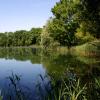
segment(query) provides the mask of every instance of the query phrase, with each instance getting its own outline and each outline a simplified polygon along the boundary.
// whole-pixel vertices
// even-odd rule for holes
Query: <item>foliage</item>
[[[33,28],[29,31],[21,30],[20,31],[12,32],[0,33],[0,46],[4,46],[6,47],[9,46],[7,47],[14,46],[27,46],[35,44],[38,44],[40,40],[40,36],[42,29],[40,28]]]
[[[98,59],[94,57],[95,58],[91,57],[80,57],[80,53],[79,56],[79,58],[73,55],[69,54],[69,52],[61,50],[61,52],[57,52],[52,51],[51,53],[47,53],[41,54],[41,52],[38,48],[38,50],[35,48],[0,48],[0,58],[11,59],[9,60],[14,59],[19,61],[25,61],[29,60],[32,64],[42,64],[49,74],[50,75],[49,79],[52,80],[52,90],[53,90],[52,94],[56,96],[54,97],[57,97],[57,100],[58,100],[58,95],[60,98],[60,91],[64,91],[63,90],[65,87],[64,81],[68,87],[69,89],[71,85],[68,83],[71,83],[67,79],[69,76],[71,79],[76,76],[76,77],[80,77],[80,86],[79,84],[80,90],[84,87],[84,84],[88,84],[85,86],[90,89],[87,89],[86,91],[86,95],[90,96],[90,98],[99,98],[95,96],[94,96],[96,92],[94,89],[94,83],[95,85],[93,78],[94,77],[96,78],[100,76],[99,74],[100,72],[99,64],[100,62],[99,57]],[[16,74],[12,74],[14,75],[10,75],[8,79],[9,80],[10,78],[10,83],[15,83],[9,86],[12,87],[18,87],[15,89],[22,89],[23,92],[24,88],[22,88],[24,83],[21,84],[19,88],[19,85],[17,81]],[[25,96],[26,94],[27,96],[31,95],[35,97],[33,94],[33,92],[25,92]],[[78,82],[78,80],[77,80],[72,83],[75,83],[74,86],[76,89],[76,85]],[[44,88],[42,87],[42,90],[38,92],[42,94],[45,93],[43,92]],[[47,88],[47,82],[48,78],[46,78],[46,83],[44,80],[44,84],[46,85]],[[62,77],[62,76],[64,72],[68,72],[70,74],[64,74],[64,77]],[[22,82],[23,81],[23,77],[24,76],[20,77],[20,81]],[[66,68],[68,68],[71,70],[70,72],[66,71]],[[74,91],[72,89],[72,93],[69,94],[73,95],[74,93]],[[44,86],[40,80],[41,85],[39,86]],[[34,83],[33,85],[31,89],[34,89]],[[9,91],[12,91],[12,88],[10,88]],[[37,81],[34,82],[38,82],[37,77],[36,79]],[[8,88],[7,87],[5,91],[7,91]],[[2,94],[4,98],[6,96]],[[98,89],[97,90],[99,90],[98,86],[96,85]],[[94,100],[99,100],[97,99],[93,99]],[[83,48],[79,51],[81,52],[81,51]],[[28,89],[28,91],[32,91],[30,90]],[[4,93],[3,91],[2,89],[2,93]],[[29,99],[28,100],[32,100],[33,99]],[[88,100],[92,100],[92,99],[88,99]],[[65,49],[66,51],[66,48],[62,48]],[[75,51],[74,49],[72,52],[72,54],[74,50]],[[91,77],[92,74],[93,77]],[[14,81],[11,80],[14,79]],[[81,93],[84,94],[84,92]],[[27,100],[27,99],[25,99],[23,100]],[[72,74],[74,73],[75,75]],[[53,78],[55,79],[50,79]],[[17,82],[17,85],[14,84],[16,84]],[[61,86],[62,83],[62,88]],[[38,96],[39,98],[39,93]],[[53,100],[51,99],[50,99],[49,100]],[[15,66],[17,66],[16,64]],[[18,74],[17,76],[19,76]],[[96,74],[97,76],[95,76]],[[7,82],[8,85],[8,81]],[[66,91],[68,91],[67,89]],[[43,98],[42,100],[44,100]],[[49,99],[45,99],[47,100]],[[6,93],[7,95],[7,92]],[[28,94],[29,93],[31,94]],[[91,95],[92,94],[94,95]]]
[[[46,99],[47,100],[87,100],[85,95],[86,91],[86,86],[84,85],[83,87],[81,86],[79,78],[77,81],[72,79],[68,79],[67,78],[60,80],[56,81],[52,80],[51,87],[52,85],[51,93],[50,91]]]
[[[79,20],[80,26],[81,31],[84,33],[88,32],[92,35],[97,38],[100,38],[100,0],[80,0],[79,7],[80,5],[80,8],[77,13],[78,13],[77,16],[77,20]]]
[[[60,44],[61,45],[67,46],[69,48],[74,45],[81,44],[88,42],[100,37],[99,33],[100,29],[100,4],[99,0],[92,0],[94,1],[88,0],[60,0],[60,1],[56,3],[56,5],[52,8],[52,12],[54,16],[55,17],[51,18],[47,26],[47,32],[49,33],[50,39],[51,37],[55,40],[53,41],[58,41]],[[82,37],[80,37],[80,36],[82,32]],[[75,34],[78,33],[77,35]],[[48,38],[47,40],[49,40]]]
[[[97,98],[100,99],[100,77],[99,79],[95,79],[95,86],[96,90]]]
[[[100,0],[60,0],[60,1],[55,4],[55,5],[51,10],[54,16],[47,21],[46,25],[42,28],[33,28],[29,31],[22,30],[14,32],[10,32],[0,33],[0,46],[6,47],[15,46],[28,46],[36,44],[40,44],[45,48],[50,48],[55,47],[60,45],[62,46],[66,46],[69,48],[78,44],[81,44],[92,41],[97,38],[100,38]]]
[[[53,37],[51,37],[50,25],[52,24],[52,19],[50,19],[50,21],[49,19],[47,23],[45,27],[44,25],[44,29],[43,27],[41,37],[41,42],[40,43],[43,48],[52,48],[58,46],[60,44],[56,41],[55,41]]]
[[[74,34],[78,26],[78,25],[77,21],[74,20],[74,16],[76,11],[76,7],[77,3],[72,0],[70,1],[64,0],[59,1],[61,2],[55,3],[57,4],[53,7],[55,8],[52,8],[52,11],[55,17],[52,19],[52,23],[50,24],[49,29],[51,33],[51,36],[55,39],[53,40],[57,40],[61,45],[65,45],[66,46],[67,44],[68,48],[69,48],[74,45],[75,45],[76,37],[75,39],[75,34]]]
[[[95,41],[97,39],[89,33],[87,32],[84,34],[85,33],[81,32],[81,29],[77,29],[77,33],[76,31],[75,35],[77,39],[77,44],[79,45],[89,42]]]
[[[24,86],[21,86],[20,82],[21,78],[21,76],[13,73],[12,71],[12,75],[8,77],[7,78],[9,83],[8,88],[4,94],[5,95],[5,99],[10,100],[29,100],[30,98],[30,93],[26,92],[22,87]],[[31,90],[29,88],[25,87],[23,87],[28,89],[26,90]],[[10,90],[10,94],[9,92]]]
[[[0,46],[6,46],[7,44],[7,33],[4,34],[0,33]]]
[[[96,40],[94,41],[85,43],[85,44],[77,46],[72,48],[73,54],[75,54],[83,56],[93,56],[94,57],[95,56],[100,57],[100,40]]]

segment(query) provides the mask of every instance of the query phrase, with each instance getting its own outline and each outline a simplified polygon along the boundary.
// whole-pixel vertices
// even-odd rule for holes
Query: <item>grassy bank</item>
[[[85,43],[85,44],[80,45],[72,47],[70,49],[70,53],[77,56],[96,56],[100,57],[100,40],[96,40],[94,41]],[[58,52],[61,54],[64,54],[69,53],[69,51],[67,47],[67,46],[62,47],[64,46],[56,46],[55,47],[47,48],[49,47],[45,48],[44,49],[43,47],[44,51],[48,51],[49,53],[49,51]],[[28,46],[18,46],[4,47],[0,47],[1,48],[41,48],[41,46],[39,45],[32,45]]]
[[[69,48],[71,49],[69,50],[68,50],[67,46],[65,47],[61,47],[63,46],[56,47],[56,51],[60,53],[61,54],[65,54],[70,52],[68,51],[70,51],[71,54],[77,56],[81,56],[94,57],[92,56],[100,57],[100,40],[94,40],[96,41],[88,42],[87,43],[80,45]],[[54,52],[54,49],[53,50]]]
[[[100,57],[100,40],[94,40],[96,41],[85,43],[85,44],[74,47],[71,48],[73,49],[71,49],[75,55],[86,56],[96,56]]]

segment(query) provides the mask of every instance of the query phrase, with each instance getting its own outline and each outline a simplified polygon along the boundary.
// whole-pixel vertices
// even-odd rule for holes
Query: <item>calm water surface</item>
[[[33,48],[0,48],[0,95],[3,96],[3,100],[22,100],[20,94],[26,99],[23,100],[42,100],[44,99],[40,99],[46,95],[47,88],[49,91],[50,87],[50,84],[48,84],[50,81],[51,80],[50,75],[54,75],[52,76],[56,79],[54,80],[58,80],[64,75],[62,74],[68,71],[71,73],[74,73],[75,76],[81,79],[84,84],[87,83],[88,83],[89,93],[90,93],[89,98],[93,98],[93,83],[95,78],[99,78],[100,80],[100,61],[98,57],[85,57],[75,56],[69,53],[65,52],[64,53],[58,52],[42,52],[41,50]],[[70,76],[65,76],[68,77],[72,77]]]

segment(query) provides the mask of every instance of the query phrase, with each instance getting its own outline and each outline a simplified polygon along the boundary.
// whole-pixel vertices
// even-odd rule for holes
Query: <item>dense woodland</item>
[[[41,44],[46,47],[48,46],[55,45],[66,46],[69,48],[72,46],[79,45],[88,42],[93,41],[100,38],[100,0],[60,0],[60,1],[55,4],[55,5],[51,10],[54,16],[49,19],[46,24],[43,28],[33,28],[29,31],[21,30],[22,31],[10,32],[0,33],[0,46],[5,46],[3,47],[10,46],[25,46]]]
[[[41,29],[42,30],[41,28],[33,28],[29,31],[22,30],[14,32],[10,32],[0,33],[0,46],[6,46],[4,47],[9,46],[7,47],[12,46],[27,46],[32,45],[37,43],[37,45],[39,40],[40,40]]]

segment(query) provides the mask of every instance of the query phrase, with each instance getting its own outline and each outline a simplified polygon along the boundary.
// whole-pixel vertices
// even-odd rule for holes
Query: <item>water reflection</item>
[[[44,76],[40,75],[38,75],[36,82],[32,82],[32,83],[31,87],[29,83],[27,85],[22,83],[22,80],[23,76],[15,74],[12,72],[12,74],[6,78],[6,83],[7,81],[6,87],[3,88],[3,92],[2,90],[1,93],[3,96],[3,100],[44,100],[44,99],[46,95],[47,89],[51,88],[50,87],[48,78]]]
[[[98,100],[97,91],[95,84],[95,79],[100,79],[100,62],[99,57],[94,57],[92,58],[88,57],[76,56],[71,53],[73,52],[67,52],[63,53],[51,51],[52,52],[46,52],[39,49],[33,48],[0,48],[0,89],[4,100],[41,100],[41,98],[44,99],[46,94],[49,92],[50,92],[51,86],[51,81],[54,80],[57,82],[61,80],[62,78],[66,77],[72,79],[79,79],[80,77],[81,82],[84,86],[85,83],[87,86],[87,96],[88,100]],[[14,81],[11,80],[14,79]],[[53,76],[53,80],[52,78]]]

